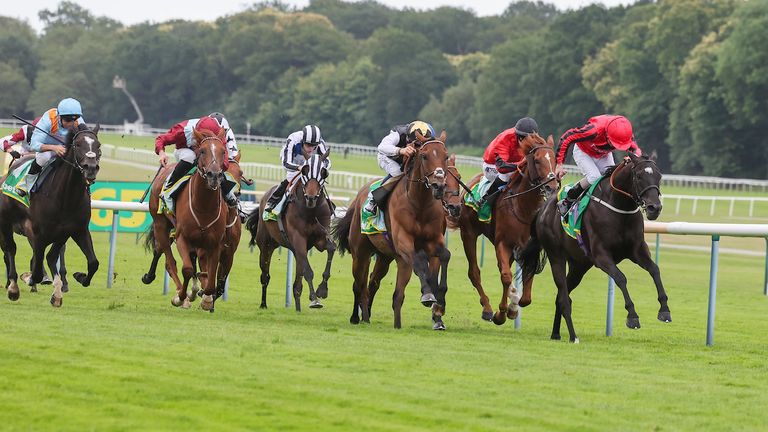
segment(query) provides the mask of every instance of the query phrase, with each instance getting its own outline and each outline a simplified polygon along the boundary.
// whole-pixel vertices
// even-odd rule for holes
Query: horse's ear
[[[202,140],[205,137],[195,128],[193,128],[193,136],[196,143],[199,144]]]
[[[301,168],[301,172],[304,176],[308,175],[309,171],[309,165],[306,165],[306,164]]]
[[[455,162],[456,156],[455,154],[451,154],[450,158],[449,159],[449,164],[453,166],[455,166]]]
[[[444,130],[442,130],[440,135],[438,139],[440,141],[444,143],[445,143],[447,136],[446,131]]]
[[[328,177],[329,173],[328,169],[324,168],[321,168],[321,178],[326,179]]]
[[[98,136],[98,133],[100,129],[100,124],[96,124],[96,125],[92,130],[93,134]]]
[[[553,147],[554,147],[554,141],[553,136],[554,135],[550,134],[547,139],[547,145]]]
[[[331,151],[330,149],[327,149],[326,153],[325,153],[320,157],[320,161],[325,161],[328,157]]]
[[[217,135],[218,138],[221,142],[226,144],[226,136],[227,132],[224,128],[220,128],[219,132]]]
[[[649,157],[650,160],[654,162],[657,162],[658,158],[658,154],[656,149],[654,149],[651,153]]]
[[[418,142],[421,143],[425,142],[427,140],[421,133],[418,129],[416,130],[415,131],[415,135],[417,139]]]

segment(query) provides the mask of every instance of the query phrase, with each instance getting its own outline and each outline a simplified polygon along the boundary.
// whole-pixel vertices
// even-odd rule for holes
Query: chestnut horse
[[[558,290],[555,302],[555,313],[551,338],[559,341],[561,317],[565,318],[571,342],[578,343],[571,316],[572,304],[570,293],[578,286],[584,275],[592,266],[598,267],[612,278],[622,291],[628,313],[626,326],[635,329],[640,328],[640,321],[627,290],[627,279],[616,265],[625,259],[629,259],[650,273],[656,287],[660,309],[656,318],[663,322],[671,322],[667,296],[662,283],[658,266],[652,260],[649,249],[644,237],[644,223],[641,209],[645,211],[649,220],[655,220],[660,214],[662,207],[659,187],[662,175],[653,159],[628,153],[627,157],[616,167],[610,175],[601,179],[593,192],[592,202],[583,214],[581,234],[585,250],[580,247],[576,240],[567,235],[561,225],[561,219],[556,207],[556,200],[551,200],[539,211],[531,230],[531,239],[521,255],[524,275],[530,276],[541,271],[545,257],[548,257],[554,281]]]
[[[466,187],[461,180],[461,176],[455,164],[455,154],[449,158],[447,169],[448,175],[445,180],[445,189],[442,200],[445,216],[442,220],[442,230],[445,231],[448,217],[457,218],[460,214],[463,201],[462,196],[462,187]],[[439,282],[435,302],[432,307],[433,311],[433,330],[444,330],[445,326],[442,319],[445,313],[445,298],[447,291],[447,260],[443,266],[439,261],[430,265],[440,265]],[[383,255],[378,255],[371,273],[368,285],[369,297],[369,315],[381,281],[388,273],[389,267],[394,258]]]
[[[17,208],[12,217],[5,213],[2,222],[2,242],[8,278],[8,297],[13,300],[18,299],[19,293],[16,279],[15,256],[16,247],[13,237],[14,224],[27,235],[33,248],[32,269],[29,284],[35,285],[41,282],[44,276],[43,261],[44,255],[53,279],[54,290],[50,301],[52,306],[59,307],[63,304],[64,283],[57,262],[68,239],[72,238],[86,256],[88,273],[77,272],[72,275],[80,284],[87,287],[99,266],[99,262],[94,252],[92,238],[88,227],[91,215],[91,201],[88,186],[94,183],[99,170],[100,144],[97,136],[99,129],[98,124],[92,131],[87,125],[81,124],[76,128],[70,130],[65,145],[67,149],[66,155],[51,162],[61,165],[49,174],[45,187],[29,195],[30,206],[28,211],[22,211],[19,202],[11,205]],[[49,252],[45,255],[45,249],[51,244]]]
[[[187,292],[189,282],[196,274],[193,256],[197,257],[202,271],[199,275],[203,291],[201,308],[213,312],[216,289],[217,272],[225,239],[228,210],[219,190],[227,162],[227,150],[224,143],[226,131],[222,129],[218,135],[204,129],[194,131],[196,159],[197,169],[178,196],[176,203],[175,241],[179,255],[183,263],[182,267],[183,283],[178,277],[176,263],[171,250],[170,232],[173,227],[170,217],[165,214],[158,214],[159,196],[166,178],[170,173],[175,165],[170,164],[165,167],[152,183],[149,207],[153,220],[152,226],[155,251],[161,251],[165,256],[166,269],[176,285],[177,294],[172,300],[172,305],[187,308],[191,305]]]
[[[449,228],[460,228],[464,250],[469,264],[468,277],[480,296],[480,302],[483,307],[482,319],[491,320],[498,325],[504,324],[507,318],[516,318],[519,306],[526,307],[531,301],[532,278],[523,280],[523,294],[521,298],[514,288],[510,289],[513,279],[511,264],[518,250],[522,249],[530,237],[530,226],[537,210],[548,196],[552,194],[556,187],[554,143],[551,134],[546,141],[535,132],[522,140],[519,146],[519,152],[523,158],[507,185],[495,203],[490,223],[484,223],[479,220],[476,212],[465,205],[459,218],[449,218]],[[502,294],[498,312],[494,313],[488,298],[482,287],[480,270],[477,260],[477,238],[483,234],[494,244],[502,286]],[[470,186],[477,184],[482,179],[482,173],[471,179]]]
[[[293,188],[290,196],[280,215],[285,224],[283,233],[277,221],[262,221],[263,209],[276,186],[269,189],[261,199],[259,208],[253,211],[246,221],[246,227],[251,233],[250,246],[259,246],[259,261],[261,272],[262,295],[261,308],[267,308],[266,297],[267,289],[270,279],[270,265],[273,252],[279,246],[285,247],[293,252],[296,260],[296,268],[293,289],[295,307],[296,311],[301,311],[302,277],[307,281],[309,288],[310,308],[322,308],[319,298],[327,298],[331,264],[337,245],[330,239],[329,232],[330,220],[333,210],[324,185],[329,174],[323,163],[330,153],[322,155],[312,155],[295,178],[296,184]],[[315,292],[313,284],[314,273],[309,263],[307,255],[312,246],[321,252],[327,250],[327,259],[321,282]]]
[[[415,155],[404,162],[405,173],[394,187],[386,204],[385,221],[388,233],[368,235],[361,233],[360,211],[369,193],[370,184],[364,186],[350,205],[344,217],[336,223],[333,230],[334,236],[341,250],[350,252],[353,259],[353,282],[354,302],[350,322],[357,325],[361,321],[370,322],[370,296],[367,281],[371,257],[376,254],[378,260],[395,260],[397,264],[397,281],[393,297],[394,327],[401,328],[401,309],[405,298],[404,291],[413,271],[420,278],[422,292],[421,301],[424,306],[431,307],[438,301],[434,294],[447,292],[447,285],[437,287],[439,264],[446,267],[451,255],[445,246],[444,229],[444,210],[441,200],[445,191],[448,155],[445,146],[446,135],[444,130],[438,139],[426,139],[417,132],[417,140],[411,144],[418,150]],[[444,324],[436,322],[433,328],[444,329]],[[440,282],[445,282],[446,274]]]
[[[223,295],[226,282],[232,267],[235,253],[239,245],[242,228],[238,207],[228,207],[225,241],[221,252],[217,277],[215,298],[217,299]],[[159,259],[164,253],[160,250],[155,248],[154,232],[151,225],[145,239],[145,248],[154,254],[148,271],[142,277],[142,283],[147,284],[152,283],[156,277],[156,270]],[[238,153],[236,160],[230,160],[227,172],[240,183],[253,181],[244,178],[242,169],[239,164],[240,157]],[[198,285],[199,281],[196,272],[197,256],[192,252],[193,267],[195,268],[189,300],[194,301],[199,291]]]

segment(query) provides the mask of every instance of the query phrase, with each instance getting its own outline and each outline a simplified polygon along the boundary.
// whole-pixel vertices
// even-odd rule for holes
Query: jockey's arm
[[[399,155],[401,148],[396,145],[400,143],[400,135],[396,131],[392,131],[383,138],[377,148],[379,152],[388,157],[393,158]]]
[[[281,161],[285,169],[289,171],[298,171],[301,167],[294,162],[293,157],[293,147],[301,138],[301,131],[295,132],[288,136],[286,143],[281,150],[280,155]]]

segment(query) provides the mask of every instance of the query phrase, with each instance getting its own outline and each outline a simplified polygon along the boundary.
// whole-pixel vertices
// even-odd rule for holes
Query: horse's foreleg
[[[63,286],[57,267],[57,262],[66,240],[53,243],[46,257],[46,260],[50,271],[53,276],[53,285],[54,289],[50,301],[52,306],[57,307],[61,307],[63,302],[62,286]]]
[[[493,316],[493,310],[488,297],[484,291],[481,281],[481,273],[477,259],[477,242],[478,234],[463,228],[461,231],[461,235],[463,246],[468,263],[468,276],[472,284],[478,293],[480,299],[480,303],[483,309],[481,317],[483,320],[490,321]]]
[[[58,273],[61,279],[62,283],[62,292],[67,293],[69,290],[68,285],[66,263],[65,264],[66,246],[66,242],[62,247],[59,255],[58,262]]]
[[[549,261],[553,279],[557,288],[557,293],[555,301],[555,310],[551,339],[556,340],[561,340],[560,332],[561,316],[565,317],[569,332],[571,342],[578,342],[573,325],[571,315],[571,298],[570,300],[566,274],[566,262],[562,258],[549,255]]]
[[[87,260],[88,273],[84,274],[80,272],[76,272],[72,275],[79,283],[85,287],[89,286],[92,278],[98,269],[99,267],[99,262],[94,252],[93,243],[90,231],[86,228],[72,236],[72,238],[84,254]],[[111,278],[114,275],[107,275]]]
[[[424,250],[420,250],[412,255],[410,262],[412,263],[414,273],[419,277],[421,284],[421,291],[422,295],[421,300],[422,305],[426,307],[432,307],[432,305],[436,303],[436,298],[433,291],[436,291],[437,279],[437,269],[432,273],[430,273],[429,263],[430,259]]]
[[[502,287],[502,294],[501,301],[499,305],[499,310],[494,314],[493,321],[496,325],[501,325],[506,322],[508,309],[508,302],[510,294],[510,287],[513,281],[513,275],[511,271],[511,261],[512,253],[506,243],[499,241],[496,245],[496,251],[497,261]]]
[[[451,256],[450,252],[446,247],[442,247],[438,252],[439,272],[439,281],[436,299],[437,301],[433,308],[433,329],[438,330],[445,330],[445,326],[441,318],[445,315],[446,304],[447,284],[447,276],[448,264]],[[438,263],[435,263],[436,268]]]
[[[11,226],[9,224],[7,227],[3,227],[0,233],[0,246],[2,246],[7,278],[6,288],[9,300],[14,301],[18,300],[20,296],[20,290],[18,284],[18,276],[15,261],[15,257],[17,249]]]
[[[334,255],[336,250],[336,245],[330,238],[326,238],[324,246],[327,252],[327,258],[326,265],[324,271],[322,275],[322,280],[318,287],[316,294],[317,294],[317,297],[324,299],[328,297],[328,281],[331,275],[331,267]],[[320,247],[317,248],[321,251]]]
[[[291,240],[296,265],[295,266],[295,275],[293,285],[293,290],[295,309],[297,312],[301,312],[301,297],[303,290],[302,280],[306,271],[311,271],[308,260],[307,253],[307,243],[305,237],[294,236]]]
[[[657,317],[659,321],[666,322],[671,322],[671,314],[668,305],[668,298],[662,283],[658,266],[652,259],[647,244],[643,243],[634,256],[629,258],[650,274],[653,280],[657,290],[658,300],[660,304],[660,308]]]
[[[219,246],[211,250],[202,252],[198,256],[200,263],[200,268],[205,270],[207,274],[203,288],[203,294],[201,302],[201,308],[210,312],[214,312],[214,303],[216,291],[217,271],[220,259],[221,247]]]
[[[161,250],[153,248],[153,256],[148,271],[143,275],[141,280],[145,284],[149,284],[153,282],[156,277],[156,271],[159,260],[162,254]]]
[[[364,253],[358,253],[356,256],[353,252],[353,262],[352,266],[353,276],[353,292],[354,296],[353,309],[350,319],[350,323],[357,324],[361,321],[370,323],[370,305],[368,288],[366,282],[368,275],[371,257]]]
[[[612,278],[623,294],[625,304],[625,308],[628,313],[626,323],[627,328],[637,329],[641,327],[639,318],[636,312],[634,305],[627,288],[627,280],[625,275],[619,269],[610,256],[609,252],[597,248],[593,248],[593,257],[594,265],[602,270]]]
[[[392,306],[394,314],[394,328],[401,329],[401,311],[405,296],[404,293],[406,285],[410,279],[413,268],[410,261],[402,257],[397,257],[397,277],[395,290],[393,294],[393,301]]]
[[[177,295],[172,300],[172,304],[175,306],[180,306],[184,308],[190,308],[190,302],[186,292],[190,281],[194,275],[194,268],[190,254],[190,247],[186,239],[182,236],[178,236],[176,239],[176,244],[177,250],[182,261],[182,275],[183,281],[177,285]]]
[[[270,268],[271,258],[275,248],[272,244],[259,244],[259,252],[260,250],[259,262],[261,273],[260,280],[262,287],[262,298],[260,308],[265,309],[267,308],[267,289],[270,279]]]

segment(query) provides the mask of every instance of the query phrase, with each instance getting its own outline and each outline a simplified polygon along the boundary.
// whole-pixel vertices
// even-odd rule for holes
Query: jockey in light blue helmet
[[[66,152],[66,147],[60,143],[66,141],[70,129],[76,129],[84,120],[82,116],[82,107],[79,101],[73,98],[65,98],[58,103],[57,108],[52,108],[43,113],[30,139],[30,150],[37,152],[35,159],[31,164],[26,177],[25,185],[20,185],[17,189],[17,193],[22,196],[26,195],[31,189],[42,169],[50,163],[57,157],[62,157]]]

